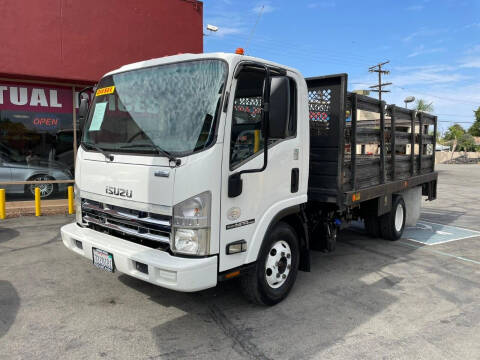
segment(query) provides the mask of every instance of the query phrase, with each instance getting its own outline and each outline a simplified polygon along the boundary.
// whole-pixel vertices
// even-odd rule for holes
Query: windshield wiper
[[[161,148],[155,144],[151,143],[153,144],[139,144],[123,145],[118,148],[123,149],[140,147],[138,148],[144,148],[146,147],[154,149],[158,154],[163,155],[168,158],[169,162],[174,164],[174,167],[178,166],[181,164],[181,160],[172,155],[171,153]]]
[[[113,155],[107,152],[103,149],[101,148],[97,145],[93,143],[87,142],[83,142],[83,144],[103,154],[108,160],[113,161],[114,158]]]

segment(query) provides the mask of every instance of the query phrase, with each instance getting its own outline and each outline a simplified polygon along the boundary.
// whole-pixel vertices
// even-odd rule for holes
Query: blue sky
[[[387,102],[403,106],[403,100],[408,94],[432,102],[439,119],[440,130],[445,130],[452,122],[461,122],[466,129],[473,120],[473,110],[480,106],[480,0],[457,0],[379,1],[375,0],[353,1],[329,0],[252,1],[218,0],[204,0],[204,23],[219,26],[219,31],[204,37],[204,52],[221,51],[232,52],[238,47],[245,47],[247,54],[264,58],[299,69],[306,77],[345,72],[349,74],[349,89],[364,89],[376,83],[376,74],[368,73],[368,67],[386,60],[391,62],[386,68],[392,72],[383,81],[393,83],[390,94],[384,95]],[[251,34],[262,6],[264,10],[253,35]]]

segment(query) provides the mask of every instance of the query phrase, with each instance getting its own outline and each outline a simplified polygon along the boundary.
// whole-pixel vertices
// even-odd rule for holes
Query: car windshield
[[[226,63],[220,60],[198,60],[157,66],[120,73],[103,78],[98,85],[83,137],[83,143],[88,147],[113,152],[153,153],[163,155],[168,154],[183,156],[208,147],[214,139],[216,121],[225,84],[227,69]]]

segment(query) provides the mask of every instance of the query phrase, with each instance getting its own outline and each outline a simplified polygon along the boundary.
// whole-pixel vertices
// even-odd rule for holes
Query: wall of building
[[[2,44],[0,48],[0,77],[28,78],[67,81],[77,83],[89,83],[97,81],[103,74],[124,64],[173,54],[190,52],[199,53],[203,51],[203,4],[195,0],[143,0],[139,1],[123,0],[4,0],[0,2]]]
[[[436,161],[436,163],[443,163],[460,158],[466,157],[468,159],[479,159],[480,161],[480,152],[459,152],[441,151],[437,151],[435,155]]]

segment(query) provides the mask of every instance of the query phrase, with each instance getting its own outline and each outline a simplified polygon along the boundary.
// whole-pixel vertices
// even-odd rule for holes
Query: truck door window
[[[265,78],[263,71],[245,70],[238,77],[233,106],[231,135],[230,154],[230,167],[233,168],[246,161],[260,151],[262,151],[264,146],[264,140],[262,132],[262,95]],[[289,136],[294,136],[296,133],[296,89],[294,81],[290,79],[292,85],[291,114],[289,126]],[[281,139],[269,139],[269,145],[277,142]]]

